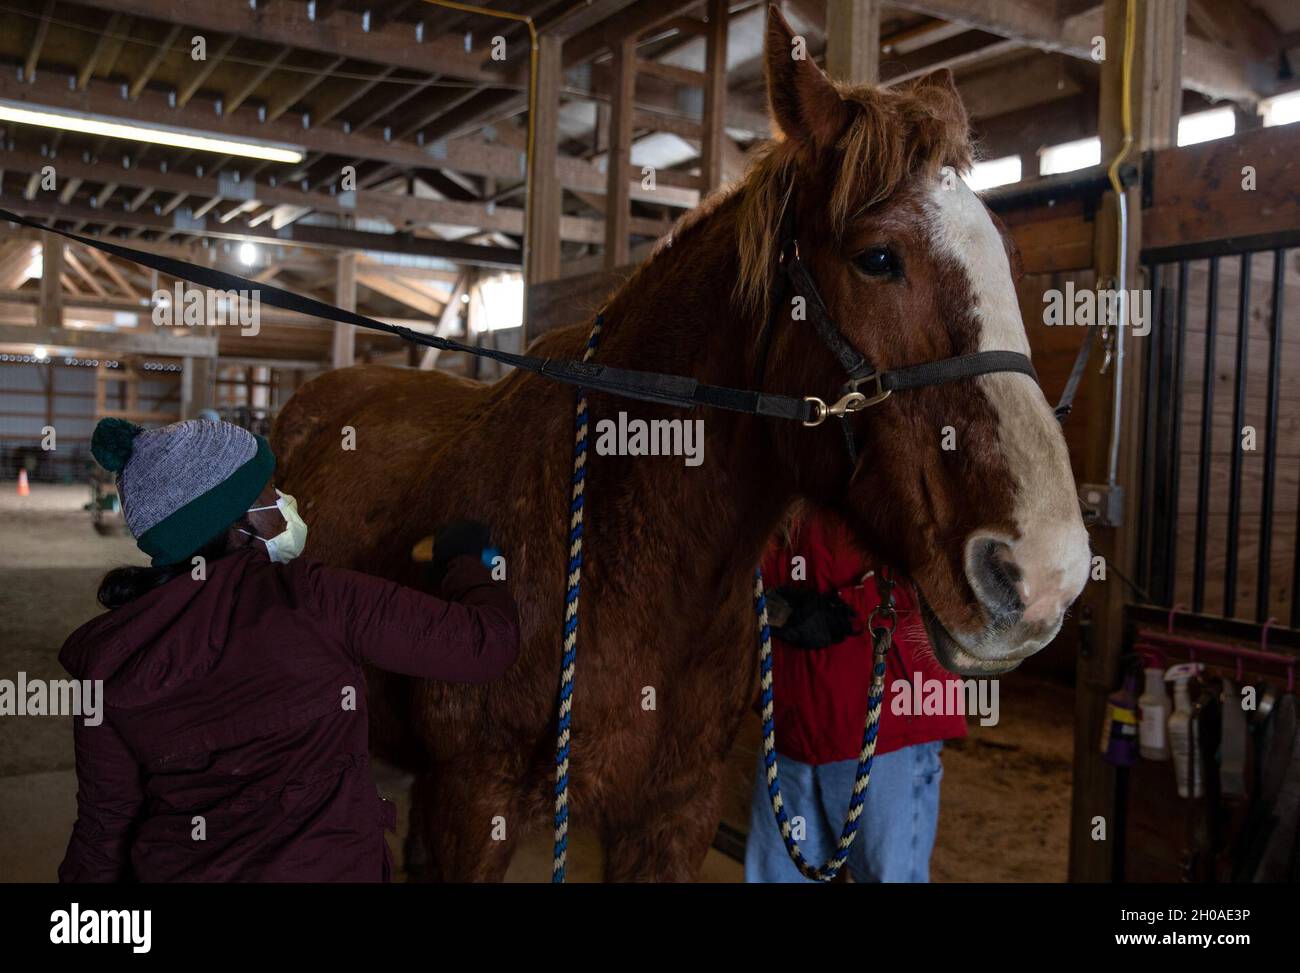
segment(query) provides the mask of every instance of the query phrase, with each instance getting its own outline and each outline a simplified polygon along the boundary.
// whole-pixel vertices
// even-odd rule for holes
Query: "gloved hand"
[[[434,539],[432,559],[428,567],[428,576],[435,585],[440,585],[452,559],[461,556],[469,556],[480,560],[491,545],[490,530],[485,524],[470,520],[460,520],[449,523],[440,529]]]
[[[819,593],[813,589],[793,586],[783,586],[775,589],[775,595],[788,604],[789,614],[783,625],[773,628],[773,634],[794,647],[803,648],[821,648],[836,644],[858,631],[855,627],[856,613],[834,592]]]

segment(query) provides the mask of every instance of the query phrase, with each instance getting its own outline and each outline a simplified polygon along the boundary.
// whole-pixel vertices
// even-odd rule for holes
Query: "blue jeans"
[[[904,748],[875,758],[857,835],[845,866],[855,882],[929,882],[929,858],[936,834],[942,766],[940,756],[942,741],[938,741]],[[806,860],[816,866],[825,862],[835,850],[851,796],[858,761],[854,759],[814,766],[778,754],[779,781],[786,811],[793,824],[796,816],[803,816],[805,835],[797,841]],[[750,883],[807,882],[790,859],[773,816],[761,749],[752,801],[750,830],[746,845],[745,878]]]

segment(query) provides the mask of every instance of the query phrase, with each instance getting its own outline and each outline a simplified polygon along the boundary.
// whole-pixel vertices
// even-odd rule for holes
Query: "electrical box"
[[[1079,496],[1083,509],[1083,517],[1086,524],[1090,526],[1118,527],[1122,525],[1123,518],[1124,496],[1123,488],[1119,485],[1099,484],[1082,484],[1079,490]]]

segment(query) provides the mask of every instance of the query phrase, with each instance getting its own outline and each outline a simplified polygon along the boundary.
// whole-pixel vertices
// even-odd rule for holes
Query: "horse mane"
[[[852,217],[885,201],[917,174],[936,175],[944,165],[963,173],[971,167],[973,152],[965,109],[952,87],[922,80],[896,87],[834,83],[840,98],[851,107],[849,122],[832,149],[839,166],[826,208],[832,233],[838,240]],[[662,257],[705,228],[716,215],[735,220],[739,268],[731,299],[740,310],[761,320],[766,319],[782,216],[794,190],[796,172],[801,162],[807,163],[812,149],[806,142],[785,138],[779,131],[773,139],[753,149],[744,179],[716,191],[680,217],[670,233],[661,239],[651,254],[620,286],[614,296],[628,292]]]

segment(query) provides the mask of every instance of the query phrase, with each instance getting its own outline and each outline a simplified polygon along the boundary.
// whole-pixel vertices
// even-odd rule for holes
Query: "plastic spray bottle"
[[[1138,709],[1136,693],[1136,670],[1130,669],[1126,672],[1121,688],[1108,697],[1105,717],[1101,735],[1100,747],[1104,759],[1117,766],[1130,767],[1136,762],[1138,750]]]
[[[1199,663],[1185,663],[1171,667],[1166,673],[1165,679],[1174,682],[1174,710],[1168,721],[1169,744],[1172,752],[1179,796],[1185,798],[1198,798],[1202,796],[1202,768],[1198,745],[1198,721],[1193,718],[1189,686],[1190,679],[1200,674],[1204,667]]]
[[[1165,674],[1163,669],[1155,666],[1144,668],[1145,678],[1144,690],[1138,700],[1139,712],[1139,740],[1141,757],[1150,760],[1166,760],[1170,757],[1167,733],[1167,722],[1170,710],[1170,702],[1164,684]]]

